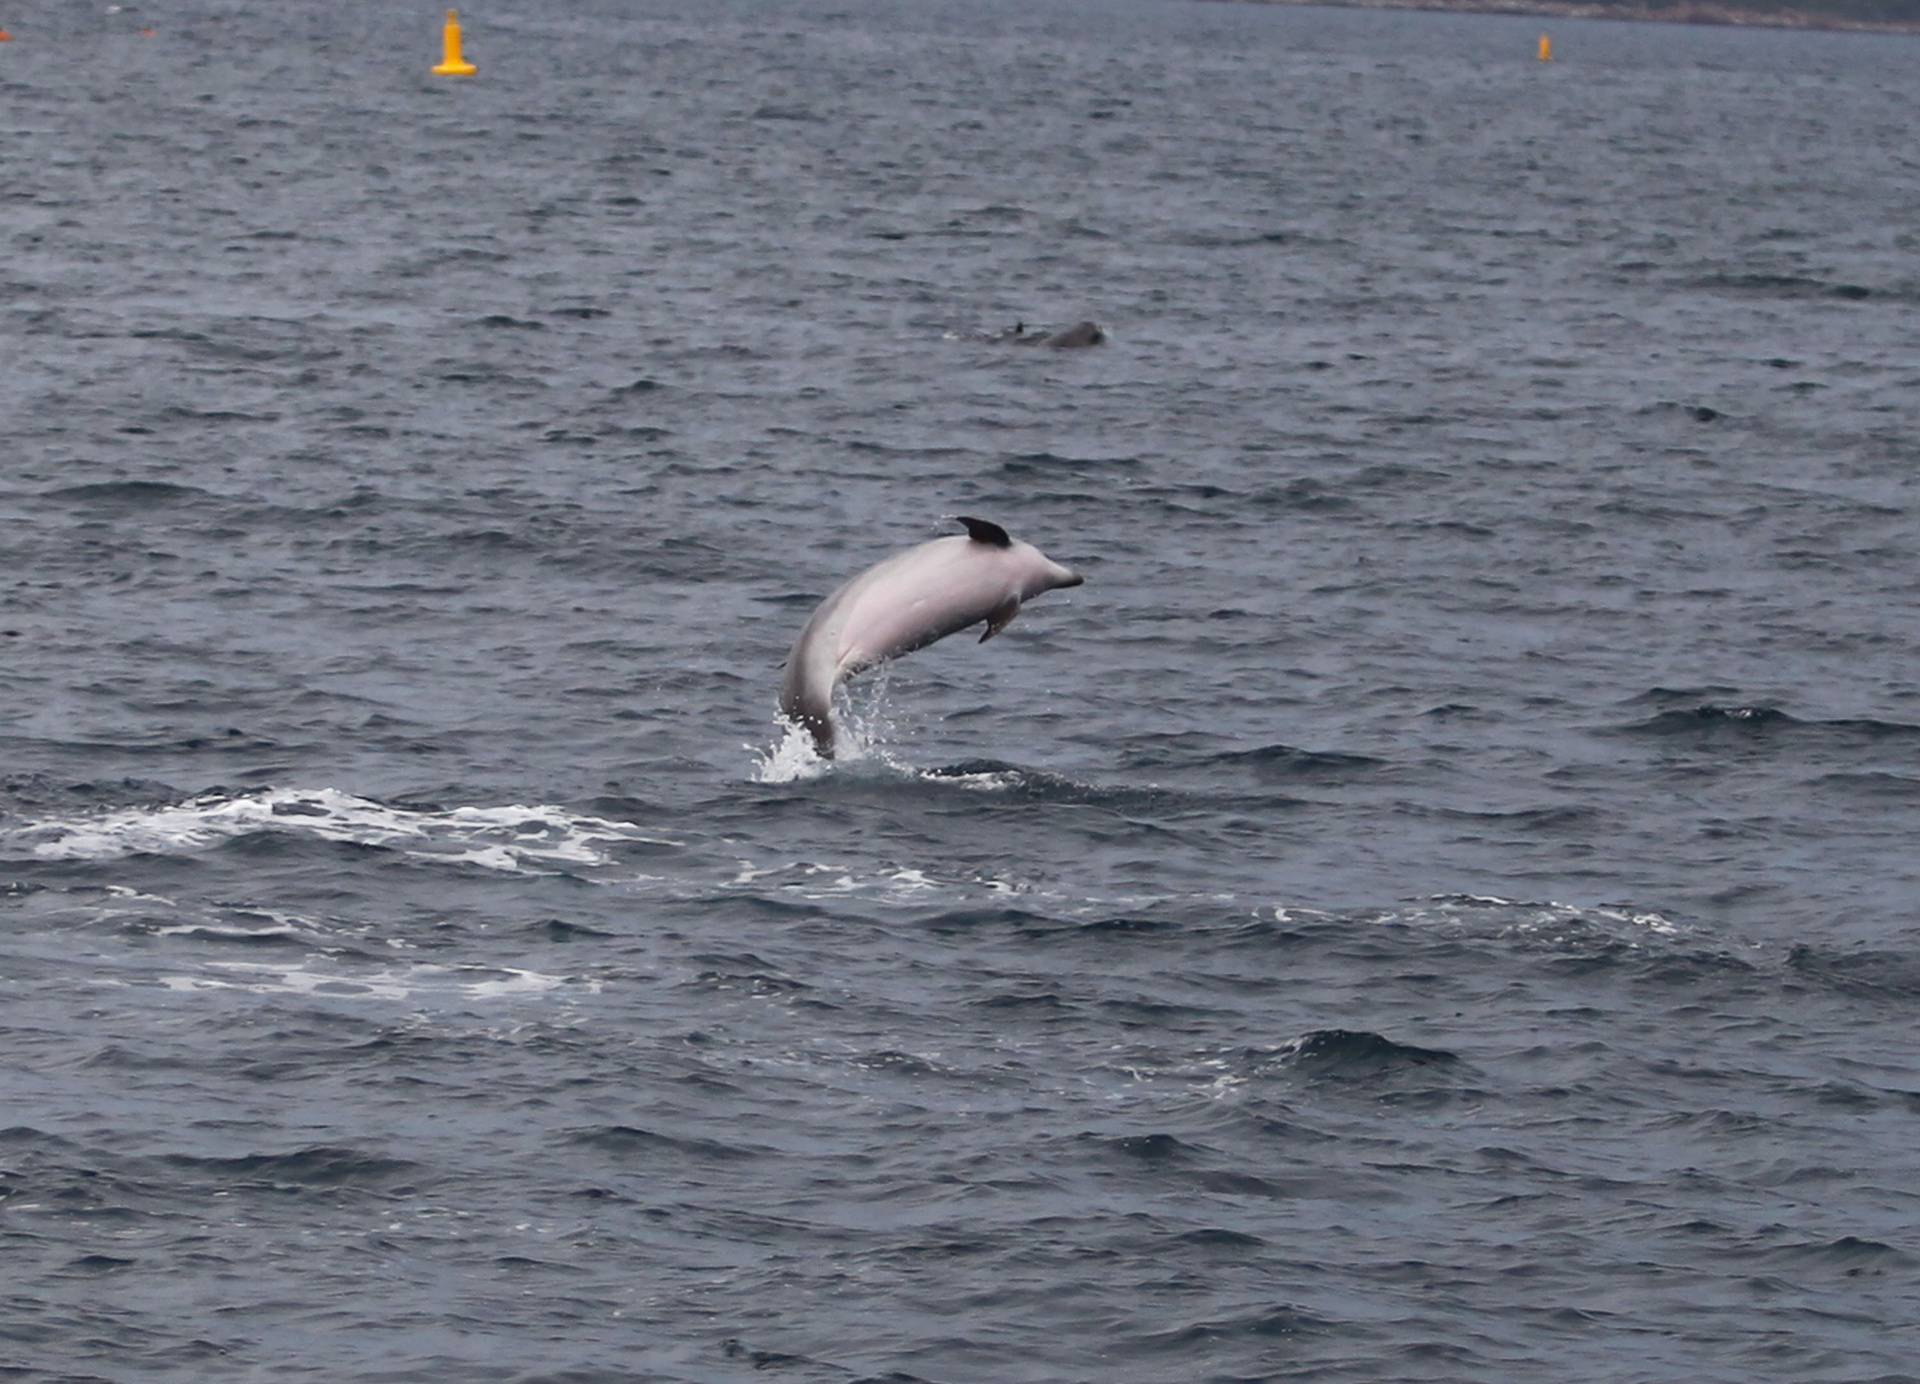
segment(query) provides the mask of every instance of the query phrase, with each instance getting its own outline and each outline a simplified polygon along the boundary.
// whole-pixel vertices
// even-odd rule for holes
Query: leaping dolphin
[[[831,758],[834,751],[833,692],[840,682],[864,670],[906,655],[981,621],[987,622],[980,643],[1004,629],[1019,611],[1021,603],[1047,591],[1081,585],[1084,578],[990,521],[958,516],[968,533],[936,539],[889,557],[846,582],[818,606],[789,653],[779,700],[781,715],[808,730],[821,757]]]

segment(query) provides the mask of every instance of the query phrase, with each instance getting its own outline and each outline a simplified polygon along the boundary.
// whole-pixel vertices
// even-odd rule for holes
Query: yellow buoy
[[[477,68],[465,60],[462,49],[462,32],[456,10],[448,9],[444,33],[444,60],[432,69],[433,75],[452,76],[469,76],[477,73]]]
[[[1551,41],[1549,36],[1544,33],[1540,36],[1539,45],[1539,62],[1552,62],[1553,58]]]

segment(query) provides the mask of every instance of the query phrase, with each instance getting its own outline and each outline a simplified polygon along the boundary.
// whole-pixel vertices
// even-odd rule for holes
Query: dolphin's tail
[[[832,719],[830,693],[826,696],[813,695],[807,688],[794,685],[795,680],[790,679],[788,685],[783,688],[779,703],[780,715],[791,724],[805,729],[811,737],[816,753],[823,759],[833,759],[835,744],[835,727]]]
[[[824,712],[818,715],[806,714],[790,718],[807,730],[812,738],[815,751],[823,759],[833,760],[835,753],[835,729],[830,713]]]

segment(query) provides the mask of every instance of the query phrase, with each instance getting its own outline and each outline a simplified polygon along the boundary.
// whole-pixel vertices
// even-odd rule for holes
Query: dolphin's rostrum
[[[831,758],[834,749],[833,692],[840,682],[862,671],[917,650],[984,620],[983,642],[1001,630],[1016,616],[1022,602],[1051,589],[1078,586],[1084,578],[990,521],[959,516],[968,534],[936,539],[891,556],[848,581],[819,605],[795,643],[788,658],[779,701],[781,715],[808,730],[820,755]]]

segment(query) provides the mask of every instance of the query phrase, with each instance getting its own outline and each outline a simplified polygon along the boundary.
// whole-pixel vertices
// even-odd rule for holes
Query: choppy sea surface
[[[1539,21],[1122,0],[526,1],[464,13],[472,81],[437,80],[441,11],[380,4],[24,5],[6,12],[0,88],[0,1377],[33,1380],[693,1381],[1914,1380],[1920,1343],[1920,686],[1915,670],[1920,439],[1920,44],[1888,38],[1557,22],[1553,65],[1534,60]],[[825,766],[782,737],[773,702],[787,646],[823,593],[960,513],[990,517],[1087,574],[984,647],[956,637],[853,687],[850,755]],[[1091,318],[1112,334],[1094,350],[1019,349],[991,335]]]

